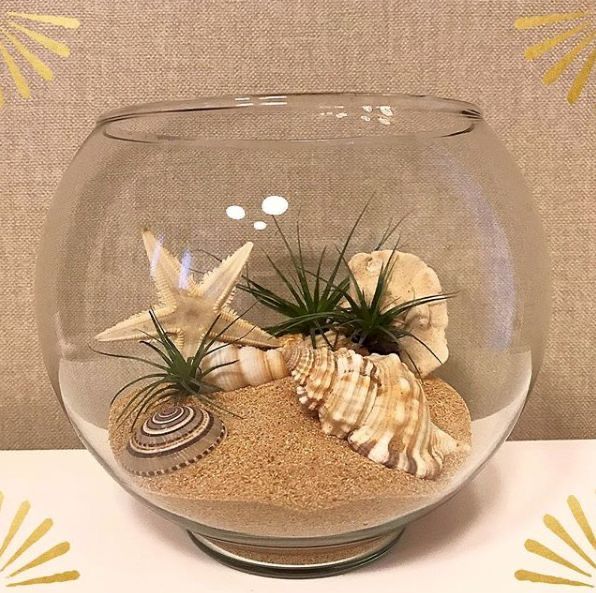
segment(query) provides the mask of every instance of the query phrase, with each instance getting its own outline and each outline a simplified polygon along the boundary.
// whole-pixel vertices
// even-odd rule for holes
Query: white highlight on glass
[[[266,223],[263,221],[255,221],[253,225],[255,230],[263,230],[267,228],[267,223]]]
[[[178,281],[179,288],[183,290],[188,288],[190,272],[191,267],[192,263],[192,256],[190,252],[186,250],[183,255],[181,260],[181,264]]]
[[[262,203],[262,208],[263,212],[270,215],[277,216],[284,214],[288,208],[288,202],[285,198],[281,196],[272,195],[265,198]]]
[[[226,208],[226,215],[231,219],[236,220],[240,220],[245,218],[246,214],[245,209],[237,205],[233,205]]]

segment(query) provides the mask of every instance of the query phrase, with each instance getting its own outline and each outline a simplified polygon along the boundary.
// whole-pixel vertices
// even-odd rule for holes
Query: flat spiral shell
[[[134,430],[120,460],[124,468],[131,473],[142,476],[150,476],[166,474],[196,462],[211,452],[225,438],[226,430],[221,420],[209,411],[191,403],[169,404],[158,409]]]

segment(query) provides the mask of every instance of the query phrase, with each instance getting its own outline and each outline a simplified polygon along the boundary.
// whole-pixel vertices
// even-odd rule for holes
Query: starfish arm
[[[195,289],[197,285],[191,272],[182,266],[179,260],[175,257],[158,241],[150,230],[146,229],[143,233],[143,240],[145,248],[150,264],[150,273],[156,287],[160,304],[168,306],[175,306],[177,302],[180,291],[185,289],[191,291]]]
[[[280,346],[279,340],[253,324],[239,317],[237,313],[227,307],[221,310],[219,319],[214,328],[212,333],[218,334],[217,339],[223,342],[229,343],[233,342],[240,345],[260,347],[261,348],[275,348]]]
[[[180,334],[177,334],[175,344],[184,358],[185,359],[195,356],[205,336],[206,332],[201,329],[193,328],[193,331],[189,332],[180,331]]]
[[[233,296],[233,292],[244,267],[252,250],[253,244],[248,242],[231,255],[222,261],[218,267],[204,275],[200,284],[193,291],[194,295],[207,301],[213,304],[213,310],[218,311],[227,305]]]
[[[186,360],[189,356],[194,356],[196,349],[190,353],[188,351],[192,346],[186,338],[185,333],[182,329],[178,328],[175,332],[175,336],[173,340],[175,346],[180,352]]]
[[[96,335],[95,339],[99,341],[117,341],[135,339],[142,339],[148,336],[155,338],[157,337],[156,330],[148,311],[143,311],[132,316],[124,320]],[[170,322],[175,313],[175,308],[167,306],[156,307],[154,311],[157,318],[166,332],[170,333],[174,333],[175,329]]]

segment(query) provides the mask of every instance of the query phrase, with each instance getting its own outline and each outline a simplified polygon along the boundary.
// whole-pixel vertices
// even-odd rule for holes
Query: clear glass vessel
[[[236,568],[280,576],[309,576],[338,573],[378,557],[396,540],[406,524],[449,498],[484,465],[514,427],[540,366],[549,314],[549,264],[541,225],[517,167],[476,106],[462,101],[411,95],[315,94],[208,98],[128,107],[102,115],[64,174],[49,213],[37,266],[36,295],[40,338],[52,386],[82,441],[109,473],[131,494],[188,530],[203,549]],[[115,455],[109,432],[111,401],[120,388],[146,371],[141,362],[99,354],[140,354],[137,342],[97,343],[96,335],[133,314],[158,304],[152,276],[156,262],[148,262],[140,235],[147,227],[181,263],[179,286],[213,267],[248,241],[254,244],[248,268],[251,280],[283,293],[284,285],[268,258],[290,275],[294,265],[275,222],[295,247],[298,221],[305,265],[313,281],[322,248],[329,255],[318,278],[325,278],[356,219],[363,213],[346,252],[346,260],[358,252],[371,252],[393,220],[398,222],[399,249],[417,255],[436,271],[444,291],[455,295],[447,302],[449,359],[433,373],[458,390],[471,415],[471,450],[457,468],[430,488],[428,480],[408,476],[409,484],[422,484],[419,494],[355,495],[323,509],[308,500],[301,509],[296,501],[309,482],[325,485],[326,475],[348,480],[342,469],[311,452],[295,459],[278,448],[261,455],[267,497],[203,495],[195,502],[187,478],[177,497],[175,479],[139,478],[125,469]],[[244,492],[259,470],[254,451],[245,460],[242,446],[200,479],[207,490],[216,473],[229,492]],[[279,316],[239,289],[233,307],[262,329],[276,322]],[[266,431],[284,430],[271,422]],[[256,422],[250,412],[242,422]],[[327,447],[336,446],[322,432]]]

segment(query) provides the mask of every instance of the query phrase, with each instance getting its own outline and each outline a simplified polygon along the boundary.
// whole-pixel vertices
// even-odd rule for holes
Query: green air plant
[[[300,333],[311,336],[314,341],[315,335],[323,333],[338,310],[349,286],[349,278],[344,271],[346,252],[357,228],[368,206],[367,202],[352,226],[336,257],[331,260],[330,275],[325,278],[320,274],[328,260],[326,248],[321,249],[314,271],[306,268],[301,238],[299,221],[296,225],[296,247],[292,245],[275,217],[274,222],[290,259],[290,267],[287,272],[268,255],[266,257],[281,284],[290,293],[287,297],[245,276],[245,282],[238,287],[250,294],[260,303],[283,316],[284,320],[266,329],[275,335],[281,335],[289,333]],[[379,249],[393,236],[401,221],[394,224],[392,220],[387,227],[376,248]]]
[[[394,248],[388,262],[381,268],[373,295],[369,299],[358,284],[352,272],[347,265],[352,289],[344,291],[344,302],[329,318],[327,326],[350,337],[353,341],[373,352],[382,353],[395,352],[408,355],[400,352],[400,340],[407,336],[417,341],[439,360],[429,347],[420,339],[406,328],[405,318],[410,310],[418,306],[443,301],[453,296],[452,294],[438,294],[420,297],[404,302],[386,303],[387,284],[394,270],[396,249]]]
[[[286,319],[266,329],[275,335],[295,332],[313,336],[322,332],[322,325],[327,315],[338,307],[349,282],[348,278],[338,278],[342,264],[342,258],[346,251],[358,223],[361,218],[361,214],[352,228],[340,250],[340,255],[331,264],[331,272],[328,280],[322,280],[321,273],[327,259],[327,250],[323,248],[318,258],[316,272],[311,276],[305,267],[299,222],[296,223],[296,247],[293,247],[283,231],[278,221],[274,217],[274,222],[290,258],[290,267],[288,271],[283,271],[280,265],[275,262],[272,257],[266,254],[267,259],[281,283],[289,293],[287,297],[247,277],[242,289],[249,293],[260,303],[282,315]]]
[[[144,383],[125,405],[118,417],[117,422],[121,422],[134,414],[133,425],[152,405],[163,402],[181,400],[189,396],[195,397],[205,406],[231,413],[216,402],[212,394],[220,389],[208,380],[210,373],[219,368],[237,362],[233,361],[204,368],[201,365],[206,355],[226,346],[223,344],[213,347],[220,334],[208,338],[219,318],[215,319],[193,356],[185,358],[164,330],[153,310],[149,309],[149,314],[156,330],[158,337],[151,343],[148,337],[138,342],[152,351],[162,360],[158,362],[153,358],[111,353],[92,349],[93,351],[103,355],[141,362],[152,368],[153,372],[148,373],[129,382],[117,391],[112,400],[112,403],[126,390],[137,384]],[[221,331],[226,332],[235,320]]]

